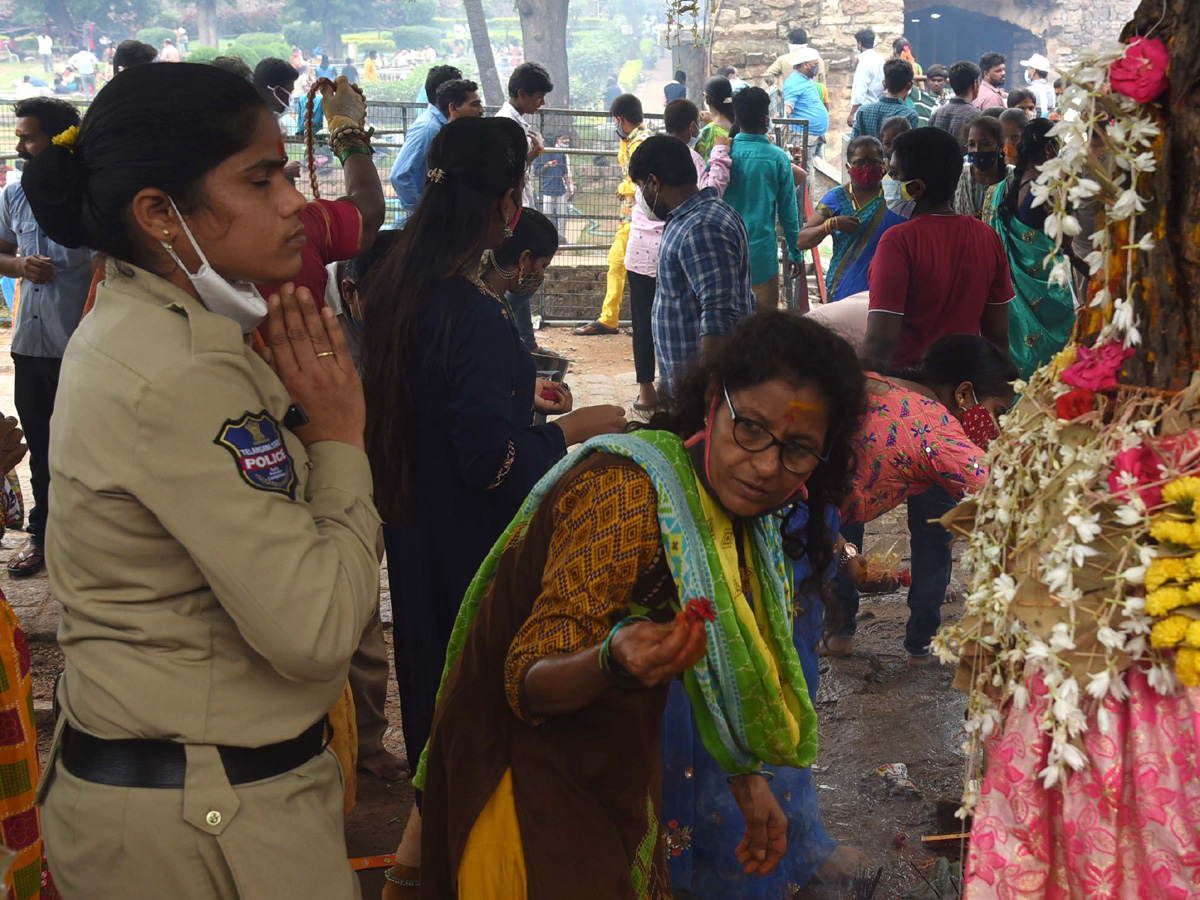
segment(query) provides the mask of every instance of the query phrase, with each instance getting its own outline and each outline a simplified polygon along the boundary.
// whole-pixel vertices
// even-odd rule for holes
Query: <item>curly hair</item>
[[[760,312],[743,320],[716,353],[698,360],[679,383],[672,395],[663,397],[664,407],[651,418],[647,428],[670,431],[686,438],[703,429],[714,386],[724,383],[731,393],[779,378],[793,385],[812,385],[822,394],[830,411],[826,444],[827,460],[819,464],[807,481],[809,518],[802,534],[789,534],[788,523],[796,511],[795,503],[787,509],[781,524],[785,552],[794,559],[807,555],[813,572],[801,587],[820,592],[828,607],[829,599],[822,586],[834,556],[834,538],[828,530],[829,508],[840,509],[850,492],[856,459],[852,439],[859,429],[867,398],[862,368],[849,342],[811,319],[780,311]]]

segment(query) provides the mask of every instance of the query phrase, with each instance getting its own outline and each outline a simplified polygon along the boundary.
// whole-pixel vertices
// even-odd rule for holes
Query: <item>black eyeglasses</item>
[[[739,416],[733,407],[727,387],[722,383],[722,390],[732,418],[734,440],[743,449],[749,452],[763,452],[776,445],[780,446],[780,457],[783,467],[793,474],[803,475],[811,471],[818,462],[828,461],[828,455],[798,441],[786,442],[779,440],[763,425],[751,419]]]

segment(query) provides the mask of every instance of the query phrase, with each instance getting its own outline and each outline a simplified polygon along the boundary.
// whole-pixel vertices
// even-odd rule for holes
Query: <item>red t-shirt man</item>
[[[358,208],[350,201],[317,199],[308,202],[299,215],[306,237],[306,244],[302,251],[301,271],[290,281],[298,288],[303,286],[310,291],[318,309],[324,308],[327,277],[327,267],[330,263],[352,259],[357,256],[363,228],[362,216]],[[281,284],[256,284],[261,295],[266,298],[279,290]]]
[[[916,365],[932,343],[948,334],[982,334],[981,325],[987,306],[1007,306],[1014,296],[1008,260],[999,236],[991,227],[969,216],[952,213],[926,213],[889,229],[880,239],[869,270],[870,313],[902,316],[899,338],[891,361],[892,369]]]

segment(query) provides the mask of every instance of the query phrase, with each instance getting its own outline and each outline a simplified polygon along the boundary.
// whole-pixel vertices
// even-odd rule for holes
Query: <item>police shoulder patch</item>
[[[265,410],[257,414],[246,413],[237,419],[229,419],[223,425],[213,443],[228,449],[235,459],[241,477],[252,487],[265,491],[282,493],[295,500],[297,481],[294,463],[288,451],[277,422]]]

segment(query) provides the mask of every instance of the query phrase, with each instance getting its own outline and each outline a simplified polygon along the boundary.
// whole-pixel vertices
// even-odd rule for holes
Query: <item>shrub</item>
[[[210,62],[218,56],[222,54],[215,48],[210,46],[196,45],[192,45],[186,61],[196,63],[205,63]]]
[[[307,53],[322,43],[322,28],[320,24],[315,22],[295,22],[284,25],[283,30],[284,37],[290,45],[297,46]]]
[[[440,28],[428,26],[404,26],[393,30],[392,35],[395,47],[399,49],[420,49],[427,46],[441,47],[442,33]]]
[[[281,44],[286,40],[281,33],[248,33],[239,35],[235,40],[234,43],[242,44],[252,46],[275,46]]]
[[[175,39],[175,33],[173,29],[162,27],[153,27],[139,30],[136,34],[136,39],[157,48],[161,48],[165,39],[171,39],[174,43]]]
[[[626,61],[621,68],[618,77],[618,82],[626,92],[634,92],[640,80],[643,69],[643,63],[641,59]]]
[[[572,105],[578,108],[593,108],[602,103],[604,88],[608,77],[618,71],[623,63],[625,39],[611,28],[609,32],[577,33],[568,50],[569,69],[571,74]]]
[[[639,43],[639,55],[644,58],[655,57],[656,53],[656,45],[654,39],[650,38],[643,38]]]
[[[27,55],[36,55],[38,51],[37,35],[27,35],[14,39],[18,48]]]
[[[383,55],[389,55],[395,52],[397,48],[394,40],[388,39],[374,39],[357,42],[357,49],[360,57],[365,57],[365,54],[373,50]]]

